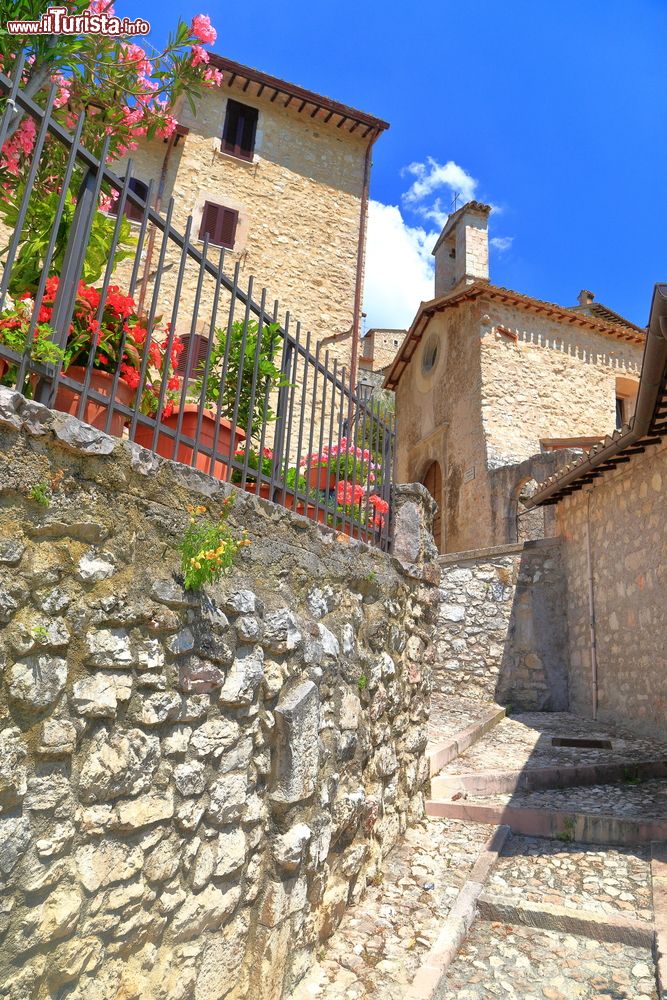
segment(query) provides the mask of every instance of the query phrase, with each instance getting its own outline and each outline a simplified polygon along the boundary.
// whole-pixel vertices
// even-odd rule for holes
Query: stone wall
[[[318,946],[378,872],[378,863],[410,821],[422,815],[428,694],[429,588],[392,558],[358,543],[343,544],[333,533],[287,511],[24,400],[20,395],[0,389],[0,995],[10,1000],[66,996],[79,1000],[279,1000],[308,966]],[[213,516],[230,491],[237,497],[229,523],[252,538],[231,575],[199,596],[185,592],[179,582],[177,548],[188,521],[187,505],[204,504]],[[46,489],[47,507],[29,497],[36,484]],[[409,522],[419,496],[409,496],[403,506]]]
[[[522,461],[539,452],[541,439],[598,435],[602,438],[616,423],[616,378],[639,377],[643,347],[534,314],[524,310],[489,301],[481,330],[481,367],[484,429],[490,466],[507,465]],[[498,326],[514,335],[516,340],[498,331]]]
[[[539,541],[441,557],[438,561],[441,571],[434,641],[436,654],[433,675],[433,688],[453,696],[494,701],[527,710],[564,710],[568,704],[566,660],[565,598],[559,545],[556,539],[544,539]]]
[[[590,717],[593,712],[593,693],[587,540],[589,516],[591,545],[597,661],[598,717],[654,738],[667,738],[667,657],[665,651],[667,635],[667,533],[667,443],[636,456],[595,482],[594,488],[572,494],[557,505],[558,527],[562,535],[567,591],[571,706],[574,712]]]

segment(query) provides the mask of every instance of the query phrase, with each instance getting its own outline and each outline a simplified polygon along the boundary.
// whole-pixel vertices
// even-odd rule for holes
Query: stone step
[[[598,785],[605,784],[630,777],[634,781],[644,781],[650,778],[667,779],[667,757],[641,761],[615,761],[607,763],[576,765],[557,765],[545,767],[526,767],[519,770],[495,770],[449,774],[439,774],[431,779],[431,794],[433,799],[444,800],[460,793],[479,796],[528,791]]]
[[[495,705],[483,711],[478,719],[462,730],[445,740],[432,742],[427,745],[426,752],[429,763],[430,774],[432,778],[445,766],[466,751],[504,719],[506,715],[506,708]]]
[[[645,844],[654,841],[667,841],[667,817],[654,819],[620,818],[616,815],[569,809],[558,809],[551,806],[538,807],[518,806],[495,802],[448,801],[426,800],[426,815],[468,822],[496,825],[506,823],[514,833],[542,837],[555,838],[592,844],[613,845]]]

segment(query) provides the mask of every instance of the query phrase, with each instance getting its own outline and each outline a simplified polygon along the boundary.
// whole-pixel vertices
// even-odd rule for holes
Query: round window
[[[430,373],[435,366],[438,356],[439,340],[437,334],[432,334],[425,344],[422,356],[422,373],[426,375]]]

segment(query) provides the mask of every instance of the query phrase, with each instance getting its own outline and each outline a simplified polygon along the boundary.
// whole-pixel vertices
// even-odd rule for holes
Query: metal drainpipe
[[[141,281],[137,310],[139,316],[143,313],[154,248],[156,231],[155,226],[151,225],[146,253],[146,258]],[[177,133],[173,132],[169,138],[161,169],[160,177],[154,206],[154,210],[159,214],[166,184],[166,179],[170,157],[178,137]]]
[[[596,634],[596,623],[592,551],[591,534],[591,500],[593,489],[589,488],[587,492],[587,523],[586,527],[589,605],[590,647],[592,691],[592,713],[593,721],[597,720],[598,700],[598,668]]]
[[[360,216],[358,248],[356,271],[352,339],[352,346],[350,364],[350,387],[353,392],[356,386],[358,363],[358,355],[360,332],[362,282],[365,254],[366,232],[366,224],[369,195],[371,159],[372,148],[381,131],[376,129],[369,140],[365,156],[364,169],[364,176]]]

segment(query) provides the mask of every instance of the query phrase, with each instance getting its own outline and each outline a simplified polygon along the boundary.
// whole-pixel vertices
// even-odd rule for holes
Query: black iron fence
[[[358,395],[346,372],[288,313],[281,315],[277,301],[268,305],[266,288],[256,295],[252,277],[242,287],[238,261],[229,274],[225,267],[229,252],[194,238],[192,216],[180,233],[172,224],[174,200],[167,202],[164,213],[153,209],[153,184],[136,183],[130,161],[122,179],[107,168],[105,150],[96,158],[81,143],[82,115],[68,132],[53,117],[54,90],[42,109],[20,88],[21,64],[10,77],[0,73],[0,151],[18,114],[34,121],[34,143],[22,181],[0,187],[0,201],[13,198],[12,221],[0,259],[0,382],[116,436],[125,437],[167,458],[186,463],[351,535],[390,549],[389,507],[395,448],[395,422],[380,396]],[[58,177],[48,177],[49,196],[44,198],[44,157],[49,144],[57,144],[63,165]]]

